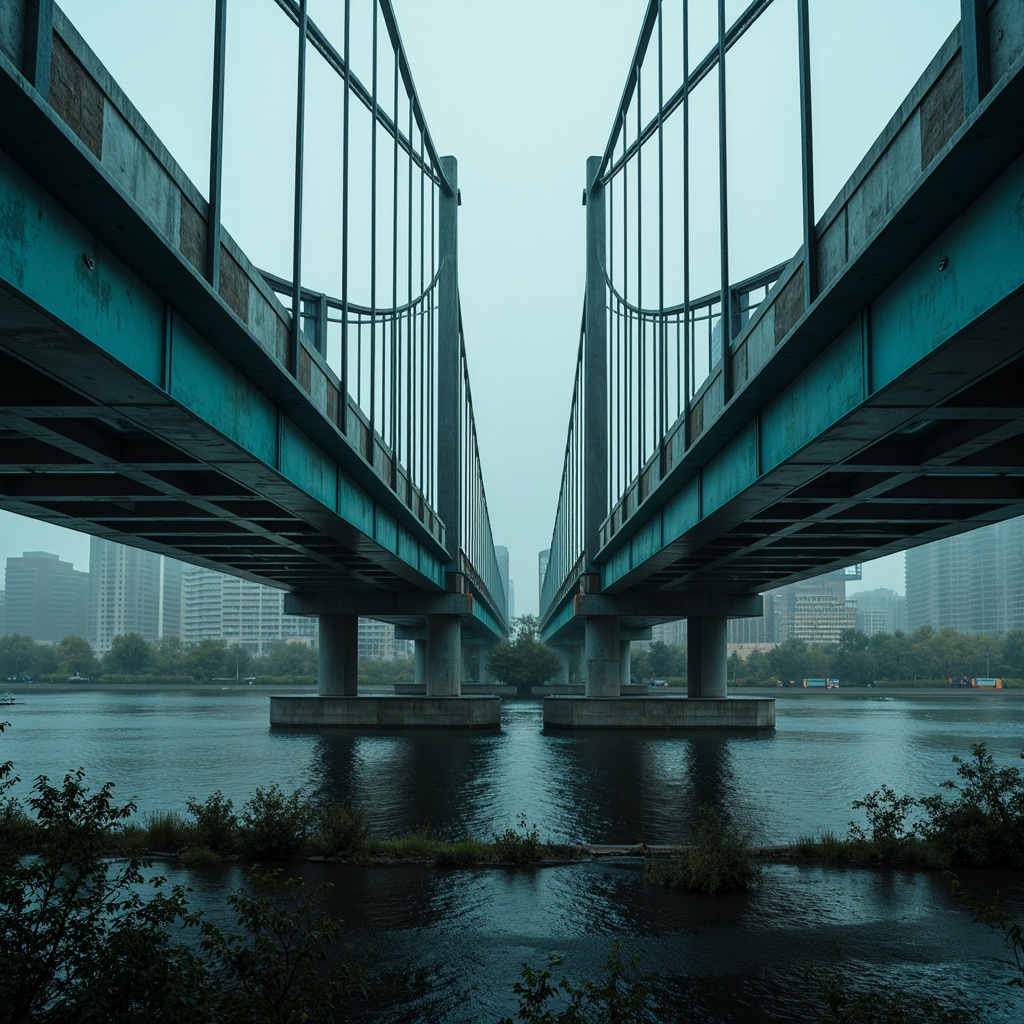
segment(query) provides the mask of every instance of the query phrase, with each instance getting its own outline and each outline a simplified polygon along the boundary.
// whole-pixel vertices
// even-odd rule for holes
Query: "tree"
[[[169,635],[159,639],[154,646],[154,654],[153,667],[158,674],[170,676],[179,676],[188,674],[187,660],[188,656],[188,650],[180,637]]]
[[[152,660],[152,648],[142,635],[137,633],[128,633],[114,637],[110,649],[103,659],[103,670],[110,674],[137,676],[143,673]]]
[[[285,677],[310,676],[315,678],[318,673],[318,649],[301,642],[277,641],[270,646],[266,655],[253,662],[252,670],[258,675]]]
[[[36,645],[33,639],[16,634],[0,637],[0,676],[4,679],[30,673]]]
[[[488,668],[491,674],[503,683],[515,686],[520,695],[528,695],[532,687],[543,684],[560,670],[560,661],[557,654],[539,639],[539,620],[530,614],[513,619],[509,632],[503,640],[493,648],[488,657]]]
[[[235,673],[234,658],[224,640],[207,638],[200,641],[189,649],[187,657],[187,666],[189,672],[197,682],[206,683],[215,678],[222,677],[234,677]]]
[[[57,670],[64,674],[71,675],[90,676],[96,673],[99,664],[89,643],[80,636],[66,636],[60,640],[56,646]]]
[[[655,641],[650,644],[648,651],[650,668],[654,678],[665,679],[684,675],[686,671],[686,649],[680,645],[671,645],[661,641]]]

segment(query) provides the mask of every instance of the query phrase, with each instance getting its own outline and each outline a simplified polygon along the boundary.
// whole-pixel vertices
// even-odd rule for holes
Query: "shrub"
[[[239,820],[241,845],[245,855],[261,858],[285,858],[302,853],[316,813],[300,790],[287,796],[276,783],[266,788],[257,788],[253,796],[244,806]]]
[[[456,843],[447,843],[442,845],[435,851],[434,862],[437,866],[446,867],[464,867],[485,862],[489,857],[491,851],[487,845],[471,839],[466,839]]]
[[[147,817],[144,836],[148,849],[155,851],[170,852],[179,851],[189,844],[193,831],[189,823],[177,812],[166,812],[161,814],[152,814]]]
[[[346,1019],[342,1014],[350,1001],[370,995],[365,969],[338,956],[341,937],[341,921],[320,909],[326,885],[308,891],[302,881],[292,878],[282,879],[279,871],[263,872],[254,869],[248,876],[249,890],[227,896],[240,930],[226,933],[204,921],[202,949],[213,962],[223,983],[216,1002],[220,1020],[274,1022],[327,1021]]]
[[[897,858],[910,840],[914,838],[915,830],[906,823],[909,815],[919,802],[910,796],[899,796],[889,787],[884,785],[878,789],[853,803],[853,809],[864,809],[867,820],[867,830],[859,823],[851,821],[849,832],[850,840],[862,846],[870,843],[872,857],[883,861]]]
[[[493,841],[495,858],[500,863],[518,866],[536,864],[541,858],[541,848],[540,837],[536,825],[527,826],[526,815],[521,813],[517,818],[517,827],[507,829],[503,832],[494,834]]]
[[[762,869],[752,863],[748,837],[726,821],[711,807],[702,804],[697,813],[697,822],[692,846],[670,861],[649,864],[647,877],[668,887],[714,893],[748,887],[761,881]]]
[[[556,956],[549,957],[547,968],[536,970],[526,963],[522,964],[521,981],[515,983],[514,991],[519,997],[519,1009],[515,1020],[544,1024],[638,1024],[648,1018],[651,976],[640,973],[638,953],[625,961],[620,953],[621,942],[617,939],[611,943],[608,956],[603,966],[603,976],[598,980],[572,981],[564,977],[558,983],[553,983],[553,971],[561,962]],[[499,1024],[513,1024],[512,1017],[500,1019]],[[549,1004],[553,1001],[562,1005],[556,1012]]]
[[[202,803],[191,797],[186,802],[186,807],[195,820],[194,833],[195,844],[220,854],[231,851],[236,845],[237,839],[238,819],[233,809],[233,802],[218,789]]]
[[[948,780],[941,785],[957,795],[952,799],[946,799],[940,793],[919,800],[928,817],[921,827],[923,836],[935,843],[948,865],[1024,868],[1024,778],[1019,768],[997,768],[984,743],[972,745],[970,759],[953,758],[959,780]]]
[[[338,805],[330,805],[320,809],[317,815],[317,832],[312,844],[320,855],[352,859],[365,853],[370,834],[365,811],[362,807],[351,809]]]

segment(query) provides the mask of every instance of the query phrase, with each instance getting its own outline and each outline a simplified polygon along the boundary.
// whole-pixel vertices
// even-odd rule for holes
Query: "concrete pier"
[[[270,723],[272,727],[295,728],[323,728],[344,727],[369,729],[392,728],[436,728],[499,729],[501,698],[494,696],[378,696],[351,697],[275,696],[270,697]]]
[[[775,729],[775,698],[704,698],[644,696],[632,697],[606,697],[549,696],[543,700],[543,724],[546,729],[630,729],[643,730],[702,729],[744,730]]]

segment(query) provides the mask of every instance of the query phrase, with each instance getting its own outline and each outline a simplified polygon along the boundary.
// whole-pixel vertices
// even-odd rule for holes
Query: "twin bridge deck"
[[[274,707],[279,724],[497,726],[497,700],[460,698],[462,644],[495,640],[505,615],[476,446],[458,303],[457,184],[455,160],[436,158],[388,0],[373,6],[393,47],[394,112],[369,88],[349,70],[348,37],[339,49],[310,20],[303,0],[273,0],[297,33],[297,110],[292,280],[262,275],[221,226],[225,3],[217,3],[209,189],[203,194],[189,181],[63,15],[49,0],[14,0],[0,15],[0,506],[287,589],[289,611],[320,616],[320,697]],[[689,340],[695,309],[635,310],[606,288],[604,192],[633,151],[662,132],[661,114],[618,162],[598,157],[588,168],[588,290],[572,451],[545,585],[544,632],[564,650],[582,644],[586,700],[547,701],[549,726],[771,727],[774,702],[724,702],[725,618],[758,613],[757,591],[1024,512],[1024,213],[1024,11],[1011,0],[963,0],[964,19],[824,217],[815,225],[805,179],[805,244],[788,265],[759,283],[768,296],[743,311],[738,285],[718,294],[719,351],[704,382],[688,380],[678,421],[668,423],[660,396],[661,433],[632,479],[614,492],[623,464],[611,412],[610,311],[645,325],[681,320]],[[319,60],[344,83],[344,210],[349,209],[348,110],[357,105],[394,152],[393,232],[408,212],[409,287],[398,302],[398,253],[392,253],[394,302],[356,306],[347,279],[355,260],[342,219],[343,284],[336,301],[302,285],[303,108],[306,60]],[[359,614],[390,620],[414,640],[425,700],[357,698],[355,629]],[[630,643],[656,621],[689,617],[689,700],[623,699]],[[725,52],[768,3],[728,28],[720,20],[718,49],[693,74],[696,85],[717,59],[724,104]],[[662,4],[651,1],[637,54],[649,44]],[[417,244],[431,255],[415,289],[410,258]],[[408,167],[408,207],[399,211],[399,162]],[[407,89],[408,129],[399,126],[399,82]],[[342,353],[340,368],[326,359],[331,332]],[[617,126],[640,76],[631,73]],[[371,174],[371,206],[381,202]]]

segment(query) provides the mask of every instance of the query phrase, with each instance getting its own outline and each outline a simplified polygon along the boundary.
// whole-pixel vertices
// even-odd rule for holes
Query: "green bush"
[[[143,835],[148,849],[152,851],[169,852],[176,852],[187,846],[192,838],[194,830],[181,814],[174,812],[165,812],[160,814],[152,814],[147,817]]]
[[[313,850],[323,856],[351,859],[365,855],[370,836],[365,809],[360,807],[352,809],[339,805],[330,805],[319,809],[316,820],[316,833],[312,839],[311,845]]]
[[[898,859],[901,852],[915,836],[915,829],[907,823],[910,814],[919,802],[910,796],[899,796],[889,787],[885,785],[853,803],[853,809],[864,809],[867,820],[867,829],[858,822],[850,822],[849,839],[862,848],[870,845],[870,855],[876,859],[887,861]]]
[[[239,819],[239,833],[242,850],[247,856],[270,859],[288,858],[303,853],[315,816],[315,810],[301,791],[285,794],[276,783],[266,788],[257,788],[253,796],[244,806]]]
[[[237,845],[238,816],[234,813],[232,800],[224,796],[218,789],[202,803],[191,797],[186,802],[186,807],[195,820],[193,835],[195,845],[206,848],[218,854],[222,854],[232,851]]]
[[[938,793],[918,801],[928,816],[921,826],[923,837],[935,843],[946,863],[953,866],[1024,868],[1024,777],[1019,768],[998,768],[984,743],[972,745],[970,759],[953,758],[959,780],[948,780],[941,785],[956,794],[951,800]]]
[[[635,954],[626,961],[621,954],[621,941],[613,940],[599,980],[573,981],[564,977],[557,983],[553,981],[553,971],[562,962],[555,956],[550,956],[547,968],[535,969],[526,963],[522,964],[521,981],[515,983],[514,990],[519,997],[519,1009],[515,1019],[530,1024],[638,1024],[649,1019],[650,987],[651,976],[640,973],[639,955]],[[513,1024],[513,1018],[500,1019],[499,1024]]]
[[[489,845],[470,839],[466,839],[459,842],[442,844],[434,853],[434,863],[441,867],[465,867],[483,863],[489,859],[491,852]]]
[[[501,864],[520,866],[536,864],[541,858],[541,848],[540,837],[536,825],[527,826],[526,815],[521,813],[517,818],[517,826],[494,834],[493,841],[495,858]]]
[[[646,877],[667,887],[714,893],[748,887],[760,883],[762,876],[762,868],[752,863],[748,837],[726,821],[711,806],[703,805],[697,810],[697,822],[692,845],[678,856],[668,861],[649,863]]]

